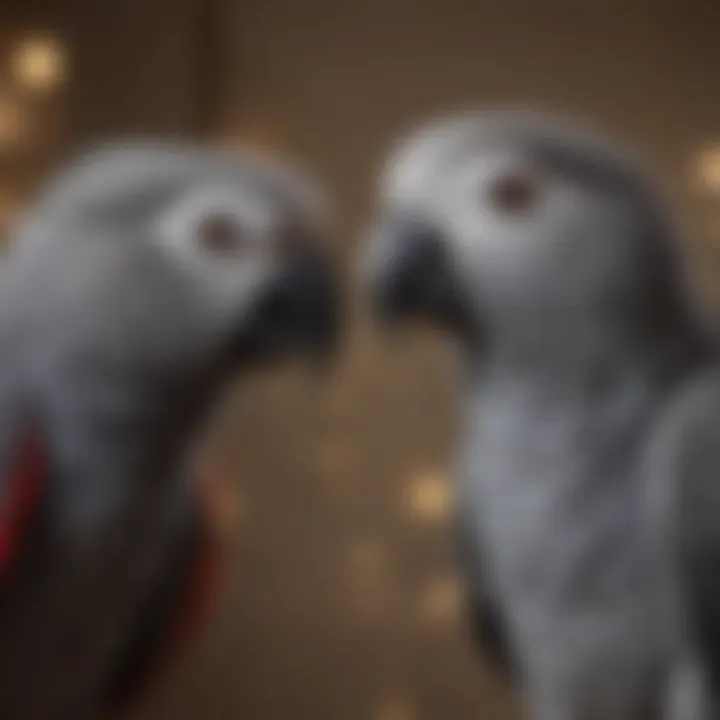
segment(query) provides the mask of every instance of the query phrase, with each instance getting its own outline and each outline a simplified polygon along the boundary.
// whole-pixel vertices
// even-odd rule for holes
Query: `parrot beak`
[[[306,248],[298,251],[286,261],[284,268],[270,281],[253,310],[251,320],[243,329],[235,350],[241,361],[258,362],[272,361],[287,356],[299,355],[307,358],[312,366],[323,368],[330,362],[338,344],[340,324],[340,294],[335,270],[329,258],[319,250]]]
[[[382,325],[392,327],[402,320],[413,319],[428,320],[444,328],[465,335],[473,325],[468,307],[463,298],[459,280],[453,267],[447,242],[441,231],[426,223],[404,218],[383,221],[372,234],[364,282],[375,315]]]

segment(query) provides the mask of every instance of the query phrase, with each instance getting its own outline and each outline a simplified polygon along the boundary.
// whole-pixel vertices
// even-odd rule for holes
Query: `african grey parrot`
[[[184,601],[199,602],[195,585],[208,571],[201,558],[207,533],[189,459],[196,436],[229,375],[291,354],[321,360],[334,348],[338,325],[337,294],[321,193],[305,175],[254,156],[233,156],[205,148],[162,142],[123,142],[88,153],[51,182],[15,230],[0,276],[0,716],[5,720],[78,720],[123,700],[146,678],[174,623],[192,619]]]
[[[535,113],[495,110],[442,119],[424,126],[399,145],[381,178],[378,218],[362,263],[372,302],[381,319],[427,319],[451,331],[460,347],[457,384],[463,422],[455,496],[455,522],[461,569],[477,629],[518,672],[529,715],[536,720],[705,720],[718,716],[712,692],[720,687],[720,379],[714,342],[690,295],[673,228],[657,193],[629,157],[572,123]]]

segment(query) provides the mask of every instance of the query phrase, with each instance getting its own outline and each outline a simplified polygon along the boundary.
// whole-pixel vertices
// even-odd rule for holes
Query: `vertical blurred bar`
[[[224,16],[222,0],[194,0],[195,5],[193,34],[194,38],[193,62],[194,66],[194,131],[197,136],[205,138],[216,136],[221,113],[222,93],[221,81],[222,53],[222,43],[221,24]]]

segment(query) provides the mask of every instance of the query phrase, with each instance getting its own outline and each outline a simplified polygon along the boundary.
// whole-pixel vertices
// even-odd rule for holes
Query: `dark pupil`
[[[537,195],[536,186],[531,177],[518,174],[504,177],[495,183],[491,190],[491,195],[494,202],[498,207],[505,211],[522,211],[531,207]]]
[[[201,222],[198,230],[201,241],[208,249],[219,252],[230,252],[236,250],[240,244],[240,235],[236,223],[230,218],[220,215],[215,215],[204,218]]]

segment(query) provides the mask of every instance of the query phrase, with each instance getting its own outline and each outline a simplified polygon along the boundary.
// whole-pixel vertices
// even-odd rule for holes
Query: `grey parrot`
[[[429,122],[398,144],[381,176],[377,217],[362,260],[363,278],[376,313],[385,323],[406,320],[428,321],[457,339],[457,385],[463,432],[459,443],[454,522],[460,569],[475,630],[518,680],[529,716],[537,720],[706,720],[718,716],[717,691],[720,686],[720,400],[716,342],[691,293],[689,276],[665,202],[635,161],[608,142],[564,119],[513,110],[488,110]]]
[[[338,328],[338,289],[328,239],[327,212],[320,189],[303,173],[249,154],[237,156],[181,143],[128,141],[90,151],[51,181],[12,232],[10,249],[0,269],[0,693],[0,716],[5,720],[77,720],[124,702],[135,687],[142,685],[176,624],[191,621],[195,609],[184,609],[184,594],[196,606],[202,594],[192,585],[207,579],[202,503],[190,466],[193,446],[225,384],[237,372],[246,378],[256,365],[294,356],[321,363],[335,347]]]

